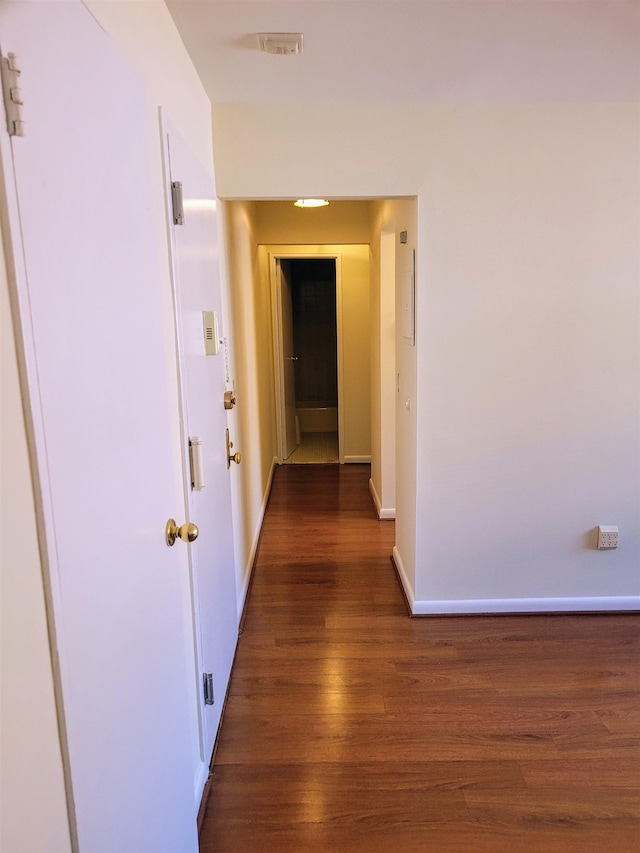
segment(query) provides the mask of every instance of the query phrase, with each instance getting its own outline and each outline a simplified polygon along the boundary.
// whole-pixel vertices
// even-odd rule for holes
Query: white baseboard
[[[395,508],[383,508],[372,479],[369,479],[369,490],[375,505],[378,517],[381,520],[386,520],[395,519],[396,515]]]
[[[412,613],[415,600],[415,593],[406,573],[401,556],[395,544],[392,551],[393,561],[400,579],[406,598]]]
[[[271,466],[260,509],[258,515],[254,531],[250,552],[244,570],[242,588],[237,599],[237,606],[238,618],[240,619],[244,608],[254,562],[266,509],[271,489],[275,469],[278,462],[278,458],[274,456]]]
[[[344,464],[359,463],[371,463],[371,455],[349,455],[351,456],[344,455]]]
[[[414,591],[408,579],[398,548],[393,546],[393,559],[407,600],[413,616],[430,615],[520,614],[551,613],[619,612],[640,611],[640,596],[614,596],[558,598],[523,598],[451,600],[436,600],[432,601],[416,600]]]
[[[201,803],[206,783],[209,776],[209,768],[208,763],[201,763],[195,782],[195,804],[199,807]]]
[[[413,615],[482,614],[552,613],[626,611],[640,610],[640,596],[604,596],[602,597],[539,598],[456,600],[423,601],[413,600],[411,606]]]

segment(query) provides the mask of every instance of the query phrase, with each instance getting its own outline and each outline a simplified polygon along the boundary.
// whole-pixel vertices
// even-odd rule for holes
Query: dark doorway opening
[[[287,461],[293,463],[338,462],[338,382],[336,272],[335,258],[325,259],[283,259],[282,263],[287,265],[291,289],[293,327],[296,424],[298,447]]]

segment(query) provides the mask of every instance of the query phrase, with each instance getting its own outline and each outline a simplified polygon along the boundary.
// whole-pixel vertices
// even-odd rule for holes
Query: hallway
[[[287,466],[277,468],[258,552],[243,631],[239,641],[201,836],[200,853],[396,853],[479,853],[636,851],[639,836],[637,782],[638,754],[638,617],[632,615],[409,618],[389,557],[394,541],[393,522],[378,522],[368,491],[369,465]]]

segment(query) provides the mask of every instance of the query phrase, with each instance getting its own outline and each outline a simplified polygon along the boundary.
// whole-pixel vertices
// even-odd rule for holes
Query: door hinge
[[[184,220],[183,195],[182,188],[182,183],[178,181],[174,181],[171,185],[172,198],[173,220],[174,224],[179,225],[184,225]]]
[[[213,677],[213,673],[203,673],[203,681],[204,703],[207,705],[214,705]]]
[[[24,125],[22,113],[23,101],[18,83],[21,72],[17,66],[15,54],[11,53],[0,58],[0,67],[7,123],[7,129],[10,136],[24,136]]]

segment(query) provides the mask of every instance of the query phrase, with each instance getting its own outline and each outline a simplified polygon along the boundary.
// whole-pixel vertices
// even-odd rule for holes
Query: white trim
[[[245,603],[251,578],[253,566],[259,541],[265,513],[271,490],[276,465],[279,464],[277,456],[273,456],[271,466],[263,498],[258,514],[249,555],[244,569],[242,585],[237,600],[237,612],[238,620],[241,618]]]
[[[394,564],[398,574],[408,603],[412,613],[414,613],[413,607],[415,600],[415,595],[411,584],[406,573],[402,559],[397,547],[394,545],[392,552]]]
[[[479,614],[553,613],[566,612],[586,612],[631,611],[640,610],[640,596],[605,596],[601,597],[484,599],[470,600],[454,600],[420,601],[410,598],[412,615]]]
[[[200,769],[195,784],[195,801],[198,805],[201,803],[206,783],[209,777],[209,766],[207,762],[200,762]],[[214,742],[214,752],[215,750],[215,744],[217,740],[217,733]]]
[[[341,461],[346,464],[355,463],[371,463],[371,454],[367,455],[345,455]]]
[[[269,253],[269,272],[271,285],[272,333],[277,424],[277,432],[278,462],[284,462],[285,409],[284,396],[284,371],[282,345],[281,296],[281,269],[280,258]]]
[[[563,598],[512,598],[496,599],[440,600],[431,601],[417,600],[408,578],[398,548],[393,546],[393,560],[413,616],[432,615],[515,614],[601,612],[640,611],[640,596],[567,597]]]
[[[379,520],[384,520],[395,519],[396,513],[395,508],[382,508],[381,503],[372,479],[369,479],[369,490],[374,503]]]

